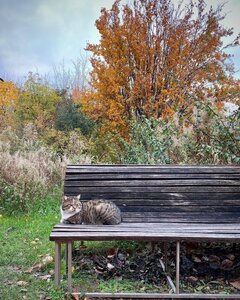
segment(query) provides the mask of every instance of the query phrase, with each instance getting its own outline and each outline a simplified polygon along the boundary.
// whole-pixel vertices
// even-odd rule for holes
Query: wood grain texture
[[[155,234],[151,237],[162,238],[157,233],[161,231],[164,236],[168,233],[166,228],[162,232],[162,228],[156,225],[175,223],[181,224],[180,229],[170,227],[171,236],[178,233],[182,228],[186,229],[183,224],[197,224],[200,230],[196,233],[192,229],[187,232],[187,238],[191,237],[197,238],[192,234],[207,234],[208,238],[215,233],[202,230],[204,226],[210,226],[219,223],[223,225],[224,233],[220,230],[215,230],[217,235],[228,239],[238,238],[238,229],[230,228],[227,229],[228,224],[238,225],[240,222],[240,166],[203,166],[181,165],[69,165],[66,171],[64,189],[65,195],[74,195],[81,194],[81,200],[86,201],[92,199],[106,199],[115,202],[121,210],[124,223],[128,225],[137,223],[150,224],[155,228]],[[138,234],[142,232],[141,239],[147,239],[152,233],[149,226],[142,227],[136,226],[122,231],[122,235],[117,236],[121,239],[126,233],[126,238],[136,238],[131,236],[131,231],[135,230]],[[118,230],[110,231],[110,227],[105,228],[101,227],[96,232],[96,233],[109,231],[109,236],[104,238],[113,238]],[[82,228],[82,234],[86,236],[89,228]],[[91,232],[90,238],[93,239],[94,232]],[[212,227],[207,227],[208,230],[212,230]]]

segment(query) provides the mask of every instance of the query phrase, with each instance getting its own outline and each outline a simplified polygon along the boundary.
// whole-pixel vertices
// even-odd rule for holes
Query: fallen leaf
[[[47,255],[43,257],[42,261],[43,265],[45,265],[52,262],[54,260],[52,256],[48,254],[45,254]]]
[[[233,261],[229,260],[230,259],[225,259],[224,261],[223,259],[221,266],[223,270],[230,270],[231,269],[233,265]]]
[[[110,263],[107,263],[107,269],[110,270],[114,269],[116,267]]]
[[[235,255],[231,254],[229,254],[226,256],[229,260],[234,261],[235,259]]]
[[[17,284],[19,286],[24,286],[28,285],[28,282],[24,281],[18,281]]]
[[[42,280],[47,280],[51,278],[51,275],[46,274],[48,275],[44,275],[37,277],[40,278]]]
[[[34,268],[35,267],[31,267],[29,268],[23,272],[27,273],[32,273]]]
[[[235,288],[239,290],[240,290],[240,278],[239,280],[232,282],[229,283]]]
[[[187,280],[192,283],[197,283],[199,281],[198,277],[192,276],[188,276],[190,277],[186,277],[186,281]]]
[[[201,263],[201,259],[198,257],[194,255],[193,254],[192,258],[195,263]]]

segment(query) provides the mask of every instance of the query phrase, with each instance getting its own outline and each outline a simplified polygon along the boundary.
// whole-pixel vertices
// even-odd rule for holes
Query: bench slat
[[[94,240],[98,241],[105,240],[124,240],[147,241],[170,240],[175,241],[188,240],[192,240],[205,241],[209,240],[216,241],[233,240],[236,242],[240,241],[240,234],[230,233],[201,233],[183,232],[179,233],[173,232],[135,232],[131,231],[119,232],[103,232],[105,231],[97,232],[76,232],[70,231],[72,232],[67,232],[64,236],[63,232],[52,232],[50,236],[50,241],[60,241],[83,240]]]
[[[110,179],[119,180],[128,178],[129,179],[141,179],[145,180],[152,179],[238,179],[238,181],[240,177],[240,173],[179,173],[169,173],[171,174],[163,173],[165,174],[159,173],[104,173],[83,173],[85,174],[77,173],[66,173],[65,179],[66,183],[68,181],[89,180],[106,180]]]
[[[167,186],[165,187],[174,186],[203,186],[201,187],[210,186],[236,186],[240,187],[240,180],[236,180],[212,179],[186,179],[188,180],[180,179],[174,179],[170,180],[166,179],[157,180],[159,179],[151,180],[146,180],[133,179],[129,180],[91,180],[65,181],[65,187],[100,187],[104,186],[111,187],[137,187],[141,186],[148,187],[156,187]]]
[[[150,187],[146,186],[146,187],[141,186],[137,187],[128,186],[118,187],[110,187],[102,186],[97,188],[98,193],[119,193],[117,194],[126,193],[134,193],[138,192],[139,194],[151,192],[160,193],[185,193],[189,192],[196,193],[200,192],[203,193],[225,193],[229,192],[233,193],[240,193],[240,186],[223,186],[225,187],[219,186],[204,186],[200,187],[196,186],[168,186],[156,187],[154,186]],[[71,193],[76,195],[79,193],[91,193],[96,192],[96,187],[93,186],[89,187],[85,187],[65,186],[64,191],[67,195]]]
[[[185,172],[194,173],[239,173],[239,169],[234,166],[207,166],[185,165],[69,165],[67,169],[66,174],[73,173],[179,173],[187,173]]]

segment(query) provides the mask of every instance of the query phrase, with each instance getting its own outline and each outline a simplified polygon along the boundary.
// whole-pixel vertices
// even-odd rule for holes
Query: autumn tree
[[[89,44],[87,48],[93,54],[91,59],[92,69],[90,82],[92,89],[80,97],[85,111],[93,118],[104,121],[112,129],[123,135],[127,132],[128,121],[133,116],[137,117],[143,115],[147,117],[162,118],[167,118],[176,112],[183,115],[192,111],[194,99],[201,101],[210,96],[215,100],[221,101],[239,90],[239,82],[233,78],[234,68],[223,46],[223,39],[233,34],[232,29],[226,29],[220,24],[224,17],[222,4],[215,9],[211,8],[207,10],[205,2],[201,0],[195,2],[191,0],[183,8],[181,3],[175,8],[171,0],[134,0],[131,4],[123,5],[117,0],[110,10],[102,9],[100,18],[96,22],[96,26],[100,34],[100,44]],[[234,44],[238,45],[237,39]]]
[[[36,74],[30,73],[24,85],[22,90],[18,101],[16,107],[16,118],[18,122],[21,126],[28,123],[32,123],[37,128],[39,132],[43,132],[45,129],[49,129],[54,126],[56,110],[56,106],[61,100],[61,98],[54,89],[53,89],[46,83],[42,82],[41,78]]]
[[[12,125],[12,114],[15,108],[15,105],[19,95],[19,91],[17,87],[13,82],[0,80],[0,127],[2,127]]]

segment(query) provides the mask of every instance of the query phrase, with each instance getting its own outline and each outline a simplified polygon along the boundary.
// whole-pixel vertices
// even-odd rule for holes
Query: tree
[[[102,9],[100,18],[96,22],[96,26],[101,36],[99,44],[89,44],[87,50],[93,53],[91,60],[92,68],[90,84],[92,89],[81,95],[80,100],[86,113],[91,117],[106,122],[107,126],[123,135],[127,135],[128,127],[128,121],[133,117],[142,116],[167,119],[176,113],[184,115],[192,112],[194,100],[197,96],[198,101],[203,101],[210,96],[216,101],[221,101],[237,91],[239,94],[240,86],[239,81],[233,79],[234,67],[223,47],[223,38],[233,35],[232,29],[226,29],[220,24],[224,17],[222,10],[224,5],[220,5],[215,9],[211,8],[207,12],[204,0],[191,1],[183,8],[180,3],[176,8],[170,0],[134,0],[132,4],[120,6],[120,0],[116,0],[110,10]]]
[[[57,106],[56,112],[55,127],[57,130],[64,131],[68,132],[78,128],[80,129],[82,134],[85,135],[89,135],[91,132],[93,128],[94,124],[92,120],[88,119],[85,115],[81,110],[81,108],[79,104],[74,103],[72,97],[66,92],[68,91],[62,91],[61,96],[62,100],[61,101]]]
[[[67,64],[64,60],[58,64],[53,66],[53,75],[52,82],[54,87],[60,90],[66,89],[72,91],[78,89],[83,90],[88,84],[88,78],[90,70],[90,64],[88,54],[87,52],[82,52],[84,53],[80,53],[79,57],[76,59],[71,61],[71,64]]]
[[[35,125],[39,132],[43,132],[45,129],[49,129],[54,126],[56,110],[56,106],[61,100],[61,98],[54,89],[51,88],[47,83],[43,83],[41,79],[37,74],[29,73],[29,76],[25,83],[22,91],[20,95],[19,100],[16,106],[16,115],[18,122],[22,125],[29,123],[31,123]]]
[[[0,127],[12,125],[12,119],[11,117],[15,107],[15,104],[17,100],[19,95],[19,91],[16,85],[13,83],[9,81],[3,81],[1,78],[0,85]]]

